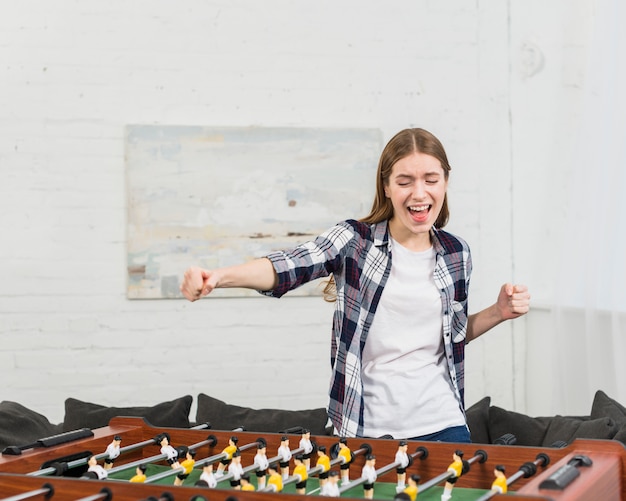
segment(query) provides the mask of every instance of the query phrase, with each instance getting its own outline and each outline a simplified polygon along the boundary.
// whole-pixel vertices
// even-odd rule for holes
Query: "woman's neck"
[[[393,218],[389,222],[389,230],[390,234],[394,240],[404,247],[412,251],[417,252],[425,251],[432,247],[430,231],[424,232],[414,233],[410,231],[404,226],[395,222]]]

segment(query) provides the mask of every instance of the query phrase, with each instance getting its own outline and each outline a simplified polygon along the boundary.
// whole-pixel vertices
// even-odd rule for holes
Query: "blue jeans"
[[[425,441],[448,442],[471,443],[470,434],[467,426],[461,426],[451,427],[434,433],[412,438],[409,440]]]

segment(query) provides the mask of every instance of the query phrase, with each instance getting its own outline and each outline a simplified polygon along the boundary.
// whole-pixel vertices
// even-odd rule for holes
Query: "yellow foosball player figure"
[[[268,468],[269,477],[267,481],[267,488],[271,489],[274,492],[281,492],[283,489],[283,484],[282,475],[278,472],[277,468],[274,464],[270,464]]]
[[[254,485],[250,482],[250,476],[248,473],[244,473],[241,477],[241,490],[244,491],[254,491],[255,489]]]
[[[122,439],[119,435],[115,435],[111,443],[106,447],[105,453],[107,456],[104,461],[104,468],[109,471],[113,466],[114,461],[120,454],[120,446]]]
[[[441,497],[441,501],[448,501],[451,499],[451,495],[454,485],[458,479],[462,475],[463,469],[463,452],[457,449],[453,454],[453,461],[448,467],[447,471],[454,474],[445,482],[444,490]]]
[[[494,476],[496,477],[491,486],[491,490],[503,494],[507,493],[508,488],[507,485],[507,479],[505,475],[505,465],[497,465],[494,469]]]
[[[364,497],[367,499],[373,499],[374,491],[374,484],[377,478],[377,473],[375,468],[376,460],[375,455],[367,455],[365,464],[363,467],[361,477],[365,479],[364,488]]]
[[[411,501],[415,501],[417,497],[419,486],[418,488],[421,478],[418,474],[413,474],[408,477],[407,484],[403,492],[409,495]]]
[[[307,481],[308,477],[308,473],[307,468],[305,464],[303,455],[299,454],[294,458],[295,467],[294,468],[293,475],[298,477],[298,480],[296,484],[296,492],[299,494],[305,494]]]
[[[320,488],[323,487],[329,477],[330,467],[330,457],[326,453],[326,446],[320,445],[317,450],[318,458],[316,463],[316,467],[321,467],[322,469],[318,476]]]
[[[339,448],[338,457],[342,459],[342,462],[340,466],[341,477],[341,481],[342,485],[349,483],[349,471],[350,465],[353,459],[352,453],[347,444],[347,439],[344,437],[339,440]]]
[[[146,476],[147,465],[143,464],[138,466],[137,466],[135,470],[135,474],[129,481],[133,483],[143,483],[145,482],[147,477]]]
[[[333,497],[340,497],[339,486],[339,472],[332,470],[329,474],[328,480],[325,484],[320,491],[320,496]]]
[[[195,454],[196,454],[194,450],[190,450],[186,447],[182,449],[185,454],[185,459],[180,463],[180,467],[184,470],[178,474],[175,479],[174,485],[182,485],[185,479],[187,479],[189,475],[192,471],[194,467],[195,463]]]
[[[226,456],[221,460],[216,473],[215,473],[218,477],[224,475],[224,471],[231,461],[233,455],[238,449],[237,445],[238,441],[238,437],[232,435],[229,439],[229,445],[222,450],[222,452]]]

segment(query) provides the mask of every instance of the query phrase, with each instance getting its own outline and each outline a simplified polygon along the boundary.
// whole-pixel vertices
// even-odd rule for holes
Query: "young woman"
[[[426,130],[416,128],[400,131],[386,145],[380,157],[376,179],[377,191],[370,215],[360,220],[342,221],[312,241],[240,265],[211,270],[193,267],[186,271],[180,292],[192,302],[218,288],[237,287],[256,289],[269,296],[279,297],[305,283],[323,277],[331,277],[326,288],[327,299],[335,301],[331,350],[332,375],[328,413],[338,435],[349,437],[374,437],[389,435],[395,438],[465,442],[470,440],[464,413],[464,345],[502,322],[528,312],[530,296],[524,285],[503,284],[495,304],[475,314],[467,315],[468,288],[472,266],[469,247],[464,240],[442,230],[448,220],[447,188],[450,168],[444,148],[438,139]]]

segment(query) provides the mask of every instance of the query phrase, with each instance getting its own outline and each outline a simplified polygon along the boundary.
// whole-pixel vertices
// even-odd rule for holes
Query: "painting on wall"
[[[128,125],[125,134],[128,215],[127,238],[127,297],[133,299],[180,298],[179,286],[184,272],[190,265],[213,268],[236,264],[282,249],[289,248],[311,239],[341,220],[366,216],[370,209],[375,190],[374,182],[378,159],[383,145],[381,131],[377,129],[226,127]],[[215,296],[234,297],[259,295],[254,291],[239,289],[221,289],[214,291]],[[289,294],[321,295],[320,284],[311,283]]]

